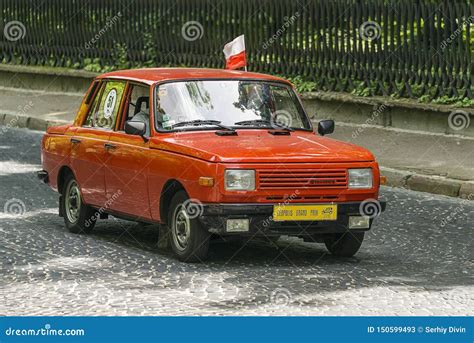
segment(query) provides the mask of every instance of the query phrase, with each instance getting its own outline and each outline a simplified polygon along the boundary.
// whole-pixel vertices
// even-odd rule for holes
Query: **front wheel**
[[[332,255],[340,257],[351,257],[357,253],[363,241],[364,237],[364,232],[348,232],[340,234],[332,234],[327,236],[324,241],[327,248]]]
[[[64,217],[65,224],[68,230],[73,233],[90,233],[95,225],[97,218],[97,214],[93,208],[83,203],[79,185],[72,174],[68,174],[65,179],[60,202],[60,210]]]
[[[171,236],[170,242],[173,251],[181,261],[188,262],[200,262],[207,258],[209,247],[210,235],[201,225],[196,215],[200,215],[194,211],[190,210],[190,201],[187,195],[184,191],[178,191],[171,200],[170,209],[168,216],[168,220]]]

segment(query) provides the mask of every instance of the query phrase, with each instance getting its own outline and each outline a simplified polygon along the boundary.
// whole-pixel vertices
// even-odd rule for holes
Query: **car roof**
[[[123,79],[133,81],[142,82],[151,85],[156,83],[165,81],[184,80],[220,79],[237,79],[260,80],[282,82],[290,84],[287,80],[269,75],[257,73],[234,70],[197,68],[144,68],[142,69],[137,69],[123,70],[106,73],[98,76],[97,79],[109,78],[116,79]]]

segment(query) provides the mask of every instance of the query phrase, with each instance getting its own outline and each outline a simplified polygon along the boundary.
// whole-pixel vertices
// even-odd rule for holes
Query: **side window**
[[[93,100],[92,104],[89,109],[89,113],[87,117],[83,126],[89,127],[93,127],[93,121],[95,110],[97,107],[99,102],[104,88],[104,84],[102,84],[100,88],[101,89],[98,89]]]
[[[122,81],[109,81],[104,83],[98,92],[94,100],[85,124],[87,126],[108,129],[113,129],[115,124],[116,119],[122,98],[126,83]]]
[[[119,130],[124,130],[125,121],[137,121],[144,122],[146,126],[146,135],[149,136],[150,134],[150,115],[149,102],[150,104],[149,95],[149,87],[137,85],[131,85],[131,91],[127,94],[129,94],[128,105],[125,112],[125,119],[121,124]]]
[[[92,82],[94,83],[93,84],[88,95],[87,96],[86,101],[85,99],[85,104],[89,105],[91,102],[93,98],[96,94],[97,89],[100,84],[100,82],[96,80]]]
[[[149,116],[149,88],[144,86],[132,85],[132,87],[128,109],[126,120],[130,120],[137,114],[141,112],[145,113]]]

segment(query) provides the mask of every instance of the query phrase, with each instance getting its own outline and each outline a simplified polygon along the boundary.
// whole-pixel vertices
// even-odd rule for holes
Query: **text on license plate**
[[[327,205],[283,205],[275,205],[273,211],[273,221],[304,221],[327,220],[337,220],[337,205],[333,204]]]

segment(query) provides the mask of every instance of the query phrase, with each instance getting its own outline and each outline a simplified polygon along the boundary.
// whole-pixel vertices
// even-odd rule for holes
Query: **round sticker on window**
[[[106,97],[103,110],[104,112],[104,118],[110,118],[113,114],[116,103],[117,96],[117,92],[114,88],[113,90],[112,88]]]

